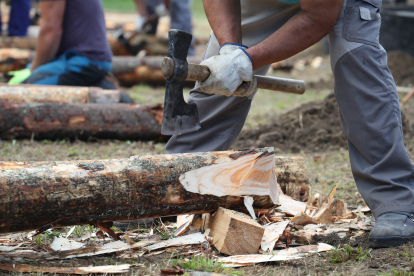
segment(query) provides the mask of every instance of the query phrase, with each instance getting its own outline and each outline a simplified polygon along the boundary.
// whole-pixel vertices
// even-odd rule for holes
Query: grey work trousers
[[[335,96],[339,106],[342,124],[348,139],[350,160],[353,174],[359,191],[373,212],[375,217],[387,212],[398,211],[414,212],[414,166],[408,156],[403,143],[400,108],[395,85],[391,74],[387,66],[387,57],[386,52],[379,43],[379,33],[380,23],[379,10],[381,6],[381,0],[344,0],[342,10],[335,26],[329,35],[331,64],[335,79]],[[252,96],[248,98],[218,96],[204,93],[196,86],[189,96],[188,103],[197,103],[201,125],[199,131],[172,137],[166,147],[167,153],[200,152],[207,151],[227,150],[235,140],[242,129],[251,105]],[[249,47],[259,43],[279,28],[300,10],[300,4],[288,4],[274,0],[242,0],[242,27],[243,43]],[[220,46],[212,33],[204,58],[205,59],[217,54]],[[255,74],[266,74],[269,66],[257,70]]]

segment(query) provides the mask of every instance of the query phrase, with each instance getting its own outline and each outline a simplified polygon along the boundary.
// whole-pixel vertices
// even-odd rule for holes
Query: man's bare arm
[[[204,9],[209,22],[220,45],[227,43],[233,43],[242,44],[241,23],[241,15],[240,0],[203,0]]]
[[[336,22],[342,7],[342,0],[301,0],[301,5],[302,11],[297,15],[291,18],[287,23],[265,40],[257,45],[252,47],[247,50],[253,61],[253,69],[255,70],[268,64],[286,59],[306,49],[319,41],[332,30]]]
[[[41,1],[39,5],[41,12],[42,18],[41,25],[36,47],[36,53],[35,58],[30,69],[32,71],[41,65],[45,64],[51,61],[55,56],[58,50],[63,32],[62,25],[66,3],[66,1]]]

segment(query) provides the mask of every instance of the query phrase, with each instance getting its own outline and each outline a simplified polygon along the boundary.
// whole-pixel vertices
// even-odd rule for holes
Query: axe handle
[[[304,94],[306,87],[305,82],[301,80],[290,79],[273,77],[263,76],[256,75],[257,81],[257,88],[270,90],[296,94]],[[205,81],[210,75],[210,69],[206,66],[194,64],[188,64],[188,72],[186,80],[191,81]],[[171,77],[173,73],[174,69],[174,61],[172,58],[166,57],[163,61],[161,68],[163,74],[167,79]]]

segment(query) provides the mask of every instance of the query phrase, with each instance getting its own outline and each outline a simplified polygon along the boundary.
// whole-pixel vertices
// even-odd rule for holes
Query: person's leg
[[[30,16],[31,0],[11,0],[10,4],[11,8],[9,20],[8,25],[8,36],[26,36],[28,28],[30,25]]]
[[[392,76],[387,66],[387,56],[386,52],[379,43],[379,30],[380,26],[379,9],[381,5],[381,0],[344,0],[344,5],[336,25],[329,35],[332,70],[335,78],[335,96],[339,106],[342,124],[348,138],[349,152],[352,170],[358,189],[375,216],[379,220],[370,235],[370,244],[375,247],[395,245],[391,240],[400,242],[406,240],[408,236],[414,241],[414,227],[407,227],[403,229],[412,232],[400,232],[402,226],[414,223],[407,221],[407,216],[399,215],[400,225],[394,219],[390,225],[389,215],[381,216],[386,213],[395,212],[414,212],[414,167],[408,156],[404,146],[402,133],[401,118],[398,96]],[[380,243],[374,241],[376,236],[380,238]],[[381,226],[387,224],[385,228]]]
[[[191,0],[170,0],[169,8],[171,21],[171,29],[178,29],[185,32],[192,34],[192,14],[190,9],[191,7]],[[195,56],[194,41],[194,37],[188,53],[189,56]]]
[[[153,15],[155,12],[155,7],[156,7],[164,2],[163,0],[146,0],[147,6],[147,11],[148,15]],[[147,31],[146,33],[155,35],[156,34],[159,21],[159,19],[158,18],[149,24],[150,26]]]
[[[197,86],[191,91],[188,102],[196,104],[198,109],[201,127],[198,131],[180,135],[174,135],[167,144],[166,149],[167,153],[199,152],[208,151],[227,150],[234,142],[241,130],[248,114],[253,96],[249,97],[229,97],[207,94],[202,92]],[[246,1],[242,0],[242,20],[243,44],[250,46],[257,44],[275,31],[285,23],[290,18],[300,11],[300,6],[288,4],[276,1],[269,1],[265,3],[252,1]],[[203,58],[205,59],[218,54],[219,45],[213,33],[212,33]],[[255,70],[255,74],[264,75],[267,73],[269,66]]]
[[[82,86],[93,86],[105,78],[106,73],[110,70],[110,62],[95,62],[70,51],[63,54],[52,62],[40,66],[35,70],[33,72],[25,82],[26,83],[34,84],[53,85]]]

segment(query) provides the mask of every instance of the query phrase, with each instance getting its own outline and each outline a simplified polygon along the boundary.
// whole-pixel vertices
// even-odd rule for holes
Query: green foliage
[[[229,275],[234,275],[243,274],[243,271],[235,271],[231,268],[224,266],[222,262],[218,262],[203,255],[201,256],[193,256],[190,260],[186,260],[181,257],[177,259],[172,259],[172,265],[181,267],[186,270],[192,270],[219,273]]]
[[[364,261],[367,257],[371,251],[372,250],[365,251],[361,248],[359,248],[355,249],[348,245],[346,245],[342,248],[338,248],[331,251],[330,254],[329,260],[333,263],[344,263],[350,260],[360,261]]]
[[[392,273],[391,274],[383,273],[381,272],[382,275],[387,276],[414,276],[414,273],[410,271],[408,271],[401,269],[397,269],[399,270],[392,270]]]
[[[37,247],[41,247],[42,245],[42,236],[38,235],[37,237],[36,235],[35,242]]]

